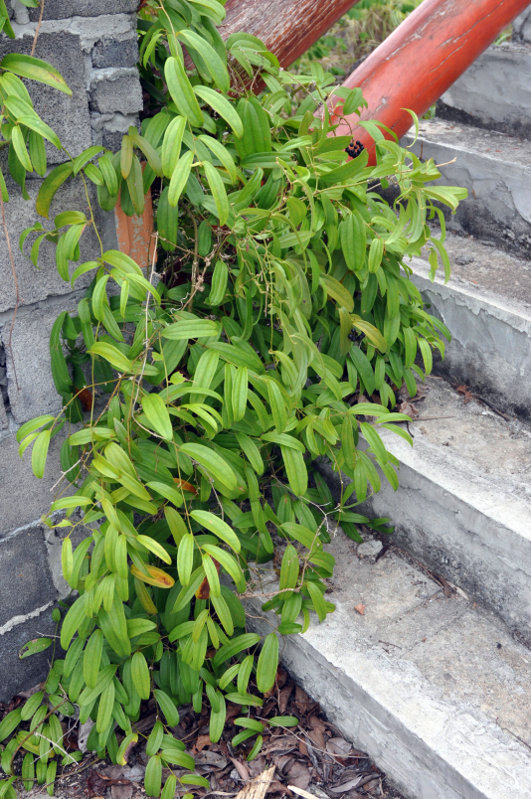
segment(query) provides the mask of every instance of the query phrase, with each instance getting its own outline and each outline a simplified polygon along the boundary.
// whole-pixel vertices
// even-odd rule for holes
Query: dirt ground
[[[263,707],[247,709],[228,703],[227,722],[221,741],[212,744],[208,735],[208,715],[206,710],[199,716],[189,707],[182,709],[180,723],[173,731],[196,761],[196,772],[207,778],[211,789],[194,789],[196,797],[237,797],[241,799],[294,799],[298,796],[309,799],[404,799],[365,754],[354,747],[329,723],[318,705],[281,669],[276,684],[265,701]],[[86,753],[81,762],[57,777],[54,795],[59,799],[132,799],[145,796],[143,781],[146,759],[143,745],[139,744],[129,753],[127,766],[118,766],[99,760],[91,753]],[[253,760],[246,760],[256,738],[233,748],[230,741],[242,728],[234,725],[234,719],[246,715],[263,721],[276,716],[293,715],[299,720],[296,727],[266,727],[261,750]],[[156,719],[149,703],[145,703],[143,715],[136,725],[142,742]],[[36,786],[26,794],[21,783],[17,788],[18,795],[30,799],[43,799],[48,796],[44,786]],[[69,737],[72,748],[77,747],[77,730],[74,726]],[[21,697],[14,700],[3,712],[26,700]]]

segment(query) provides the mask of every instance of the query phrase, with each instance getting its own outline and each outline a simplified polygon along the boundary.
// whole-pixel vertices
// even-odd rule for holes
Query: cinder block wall
[[[20,232],[37,220],[33,203],[41,181],[32,179],[27,182],[31,201],[21,199],[19,187],[7,180],[11,200],[5,207],[20,295],[15,319],[16,291],[4,233],[0,228],[0,699],[7,702],[17,690],[34,684],[46,673],[47,653],[19,661],[18,652],[25,642],[40,635],[55,632],[50,613],[56,599],[66,592],[60,570],[60,540],[39,521],[51,503],[53,486],[60,476],[58,442],[53,442],[44,480],[37,480],[31,473],[29,450],[21,461],[15,436],[19,425],[39,414],[60,411],[60,400],[51,381],[48,336],[58,312],[74,307],[83,292],[72,292],[56,273],[53,247],[43,248],[39,271],[17,248]],[[37,110],[58,134],[65,147],[74,156],[93,143],[116,147],[130,124],[136,124],[142,100],[136,67],[137,47],[135,28],[136,0],[47,0],[35,55],[52,63],[62,74],[73,92],[71,97],[39,84],[28,84]],[[30,52],[39,13],[38,9],[27,9],[17,0],[10,0],[16,40],[0,36],[0,58],[7,52]],[[85,208],[78,186],[66,187],[52,207],[51,216],[68,207]],[[101,214],[100,223],[107,246],[116,246],[113,216]],[[64,161],[64,155],[49,147],[50,164]]]

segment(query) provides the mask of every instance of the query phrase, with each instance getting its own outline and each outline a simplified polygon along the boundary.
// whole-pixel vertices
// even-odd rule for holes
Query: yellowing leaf
[[[174,585],[175,581],[168,573],[157,567],[148,564],[144,564],[145,573],[138,568],[133,564],[131,567],[131,572],[135,578],[141,581],[154,586],[165,589],[169,589]]]

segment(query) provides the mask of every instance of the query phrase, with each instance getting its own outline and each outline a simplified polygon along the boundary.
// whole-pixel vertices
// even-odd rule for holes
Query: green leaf
[[[203,166],[209,187],[214,200],[220,225],[226,225],[230,211],[230,208],[226,190],[217,168],[208,162],[203,162]]]
[[[141,698],[142,699],[148,699],[150,696],[150,692],[151,684],[149,670],[147,662],[143,653],[138,651],[132,655],[131,662],[131,678],[136,691]]]
[[[238,478],[229,463],[221,457],[218,453],[202,444],[192,443],[187,443],[180,446],[180,451],[192,458],[210,474],[211,474],[214,480],[229,491],[235,491],[238,486]]]
[[[190,175],[192,163],[194,159],[194,153],[189,150],[179,159],[172,174],[168,189],[168,202],[171,207],[176,207]]]
[[[306,589],[307,589],[318,617],[321,622],[325,619],[328,612],[323,594],[317,584],[311,581],[307,581],[305,584]]]
[[[203,124],[203,116],[193,90],[191,83],[187,76],[183,64],[176,58],[171,56],[166,59],[164,67],[164,73],[169,93],[179,112],[189,120],[192,125],[199,126]]]
[[[275,682],[278,667],[279,655],[279,640],[277,634],[273,632],[266,636],[258,658],[256,673],[256,681],[259,691],[266,694],[273,686]]]
[[[160,559],[167,564],[171,564],[172,560],[171,557],[163,546],[158,541],[151,537],[139,533],[136,538],[137,542],[155,555]]]
[[[61,186],[73,172],[73,164],[70,162],[55,167],[48,175],[43,182],[39,190],[36,202],[36,209],[37,213],[46,218],[48,218],[51,203],[57,191]]]
[[[212,532],[219,538],[226,543],[236,552],[240,552],[241,546],[240,542],[237,536],[228,524],[219,517],[208,511],[200,510],[193,510],[189,515],[202,526]]]
[[[202,134],[197,137],[213,154],[227,171],[233,183],[237,180],[237,169],[233,158],[228,149],[217,139],[205,134]]]
[[[335,278],[327,274],[322,274],[319,279],[321,285],[329,296],[333,298],[340,306],[345,308],[348,312],[352,312],[354,307],[354,302],[352,294],[346,289],[344,285]]]
[[[116,346],[103,342],[95,342],[87,352],[92,355],[98,356],[109,362],[116,369],[121,372],[131,373],[133,371],[133,364]]]
[[[165,440],[169,441],[173,441],[173,428],[170,416],[166,405],[160,394],[153,393],[143,395],[141,400],[142,408],[147,420],[148,425]]]
[[[177,568],[179,580],[183,586],[188,586],[193,567],[193,561],[195,542],[194,536],[192,534],[186,533],[182,538],[179,544],[177,554]]]
[[[198,53],[206,66],[211,76],[214,83],[220,90],[226,94],[230,88],[230,81],[228,71],[225,63],[212,46],[210,45],[205,36],[202,36],[190,29],[179,31],[179,36],[192,51],[192,59],[194,50]]]
[[[45,61],[30,56],[17,53],[11,53],[4,56],[0,62],[0,68],[4,69],[21,77],[37,81],[53,87],[64,93],[71,95],[72,93],[60,73]]]
[[[226,97],[209,87],[199,85],[192,87],[198,97],[205,102],[228,123],[237,137],[243,136],[243,124],[236,110]]]
[[[26,643],[19,652],[19,659],[23,659],[46,650],[51,646],[53,642],[52,639],[45,637],[40,637]]]
[[[158,797],[161,791],[162,775],[162,763],[159,755],[149,758],[145,771],[144,782],[144,787],[147,795],[153,797]]]
[[[220,327],[219,323],[209,319],[193,318],[195,319],[184,319],[172,324],[168,325],[162,332],[163,337],[173,340],[179,340],[210,337],[219,335],[220,331]]]
[[[163,714],[169,727],[177,726],[179,722],[179,712],[173,700],[163,690],[155,689],[153,693],[156,702]]]
[[[33,171],[33,166],[26,147],[22,131],[18,125],[15,125],[12,129],[11,136],[11,140],[17,156],[24,169],[28,171]]]
[[[47,429],[40,432],[34,442],[32,453],[32,470],[36,477],[41,478],[45,475],[44,474],[51,434],[51,429]]]
[[[298,555],[294,545],[288,544],[284,552],[282,559],[279,582],[279,589],[282,590],[289,588],[295,588],[298,581],[300,567]]]
[[[290,488],[296,496],[305,496],[308,486],[308,476],[306,467],[302,453],[290,447],[282,446],[280,448]]]
[[[89,594],[82,594],[72,605],[69,609],[63,621],[61,630],[60,639],[61,647],[66,650],[68,647],[74,635],[86,617],[86,613]]]
[[[172,176],[180,156],[182,141],[186,125],[186,118],[183,116],[175,116],[165,130],[161,151],[161,160],[163,173],[168,179]]]

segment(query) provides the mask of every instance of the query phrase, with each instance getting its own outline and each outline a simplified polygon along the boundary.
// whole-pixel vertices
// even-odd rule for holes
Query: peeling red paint
[[[494,40],[499,33],[520,13],[529,5],[527,0],[432,0],[425,0],[344,82],[344,86],[361,88],[369,106],[361,115],[361,119],[376,119],[389,127],[400,137],[412,126],[411,116],[403,109],[409,108],[420,116],[428,109]],[[353,131],[354,137],[364,143],[374,158],[374,142],[364,130],[356,127],[358,117],[353,115],[339,126],[337,135],[348,135]],[[339,106],[337,100],[331,104],[331,108]]]

